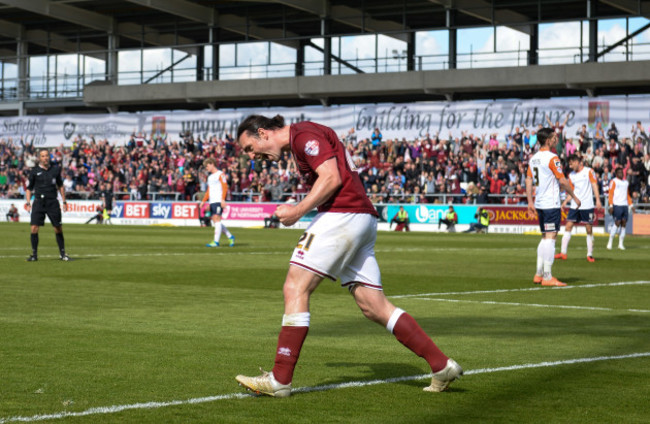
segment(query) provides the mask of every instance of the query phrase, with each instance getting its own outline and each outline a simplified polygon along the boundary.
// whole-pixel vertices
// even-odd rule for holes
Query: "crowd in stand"
[[[72,147],[50,148],[53,163],[62,164],[65,189],[69,198],[97,198],[102,184],[114,192],[116,199],[151,199],[154,193],[157,199],[196,200],[195,193],[205,191],[207,176],[200,167],[206,157],[216,158],[219,168],[226,172],[231,189],[229,201],[267,201],[280,202],[299,199],[307,191],[288,153],[279,161],[249,160],[229,134],[222,138],[185,133],[173,138],[167,134],[134,134],[121,145],[110,144],[105,140],[96,140],[92,137],[74,139]],[[505,138],[493,134],[472,134],[464,132],[458,137],[437,134],[411,140],[384,138],[377,128],[370,138],[357,138],[354,128],[340,136],[365,185],[369,197],[376,203],[492,203],[525,204],[525,182],[527,161],[537,149],[536,128],[517,128]],[[592,167],[598,176],[601,194],[606,195],[615,168],[622,167],[629,182],[634,203],[650,203],[649,177],[650,173],[650,140],[640,121],[629,131],[620,134],[614,123],[605,129],[599,122],[591,134],[583,124],[576,134],[565,134],[564,124],[547,122],[560,136],[557,153],[562,160],[574,153],[581,155],[586,165]],[[37,149],[22,140],[0,139],[0,198],[24,198],[27,170],[37,164]]]

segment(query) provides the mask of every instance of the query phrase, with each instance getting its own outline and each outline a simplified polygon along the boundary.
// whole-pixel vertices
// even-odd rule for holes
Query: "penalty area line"
[[[0,418],[0,424],[19,422],[32,422],[65,418],[70,417],[78,417],[102,414],[111,414],[129,410],[144,409],[155,409],[172,406],[179,406],[206,403],[223,400],[242,399],[255,396],[245,393],[232,393],[228,394],[163,402],[151,402],[90,408],[84,411],[75,412],[71,411],[65,411],[57,413],[28,416],[19,416]],[[650,351],[623,355],[582,358],[507,366],[494,368],[486,368],[464,371],[464,376],[528,369],[604,361],[646,357],[650,357]],[[432,374],[420,374],[422,375],[407,376],[385,379],[381,379],[366,381],[354,381],[350,382],[292,389],[292,393],[305,393],[352,388],[419,380],[430,378]]]

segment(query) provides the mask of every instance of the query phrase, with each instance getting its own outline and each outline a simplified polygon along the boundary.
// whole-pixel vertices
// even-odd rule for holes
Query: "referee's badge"
[[[305,145],[305,153],[311,156],[318,156],[319,152],[319,144],[317,140],[309,140]]]

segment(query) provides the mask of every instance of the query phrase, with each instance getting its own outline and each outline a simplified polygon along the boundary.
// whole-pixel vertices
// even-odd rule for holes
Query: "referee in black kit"
[[[68,261],[72,259],[65,253],[64,240],[62,229],[62,212],[57,197],[57,189],[60,193],[63,203],[63,210],[67,212],[67,207],[60,166],[51,166],[49,153],[47,149],[39,149],[39,163],[31,169],[26,192],[26,200],[25,209],[31,213],[31,236],[32,254],[26,261],[38,261],[37,253],[39,238],[39,227],[43,226],[47,215],[53,226],[62,261]],[[34,203],[30,204],[33,190],[34,194]]]

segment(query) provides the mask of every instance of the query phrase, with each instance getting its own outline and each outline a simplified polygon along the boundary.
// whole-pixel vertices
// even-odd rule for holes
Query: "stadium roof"
[[[0,57],[16,56],[18,40],[27,41],[28,55],[36,55],[71,52],[105,58],[112,35],[119,49],[161,46],[197,53],[197,45],[209,43],[227,43],[258,40],[271,41],[297,48],[312,39],[326,35],[330,37],[379,33],[406,41],[415,31],[493,26],[505,26],[530,34],[535,24],[556,22],[628,17],[650,17],[650,0],[405,0],[252,0],[0,0]],[[581,83],[565,82],[559,85],[514,87],[510,91],[501,86],[491,89],[487,87],[453,91],[461,98],[573,95],[585,95]],[[399,101],[450,98],[449,92],[425,86],[422,91],[400,90],[398,86],[354,97],[332,96],[326,102],[370,101]],[[638,79],[627,84],[623,79],[628,76],[617,68],[626,67],[626,63],[620,63],[611,73],[613,80],[606,78],[589,86],[603,93],[624,94],[649,91],[648,83]],[[312,96],[293,92],[287,97],[270,96],[262,100],[269,105],[279,104],[288,105],[323,103],[324,95]],[[133,109],[156,107],[187,107],[188,99],[149,99],[146,92],[142,102],[120,102]],[[193,107],[215,107],[245,105],[253,99],[234,98],[220,103],[199,99]],[[340,76],[308,77],[323,81]],[[109,107],[95,98],[90,103]],[[424,72],[455,73],[456,70]],[[370,80],[378,76],[365,74],[366,79]]]
[[[537,23],[633,16],[650,16],[650,1],[628,0],[609,0],[593,1],[595,10],[589,11],[588,1],[554,0],[353,0],[256,0],[15,0],[0,0],[0,44],[6,46],[21,37],[30,41],[29,54],[40,54],[56,51],[103,50],[108,48],[106,33],[118,35],[120,48],[210,43],[210,27],[219,28],[218,42],[231,42],[253,40],[272,40],[296,46],[296,40],[317,37],[322,34],[322,18],[327,18],[330,35],[354,35],[378,32],[403,38],[404,32],[447,28],[446,8],[456,11],[454,27],[459,28],[492,25],[504,25],[527,32],[530,24]],[[40,37],[50,32],[48,45],[48,37]],[[82,42],[77,45],[77,36]]]

